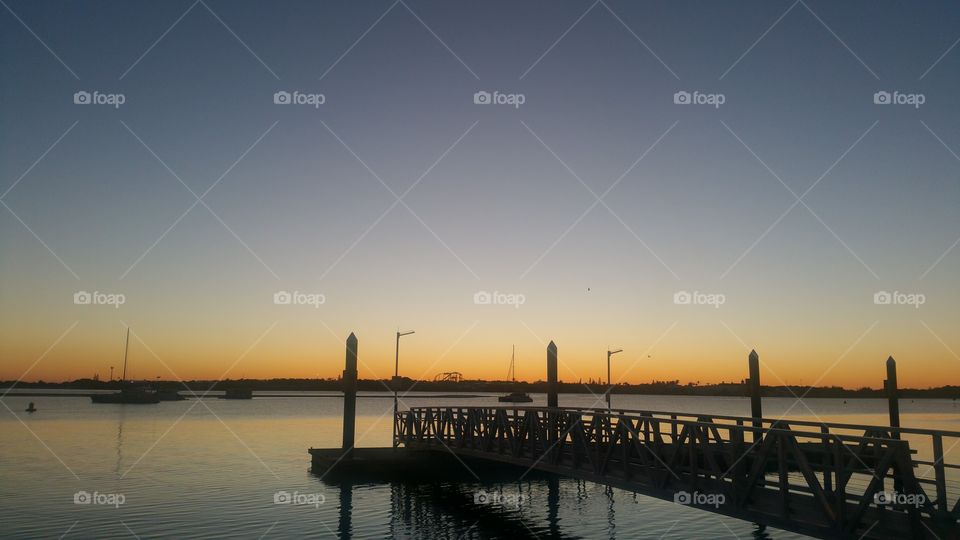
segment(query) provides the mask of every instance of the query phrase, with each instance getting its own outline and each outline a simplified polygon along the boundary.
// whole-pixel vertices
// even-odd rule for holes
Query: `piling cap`
[[[546,348],[556,350],[557,348],[557,347],[553,341],[551,340]]]
[[[887,365],[895,365],[896,363],[895,359],[891,356],[889,358],[888,356],[887,362],[886,360]]]
[[[353,332],[351,332],[347,339],[347,341],[357,341],[357,338]]]
[[[758,360],[759,358],[758,354],[755,350],[751,350],[749,357],[750,360]]]

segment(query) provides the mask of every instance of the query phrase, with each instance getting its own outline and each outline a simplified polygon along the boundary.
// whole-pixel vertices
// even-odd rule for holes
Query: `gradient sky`
[[[456,369],[469,378],[505,378],[512,344],[517,345],[521,379],[543,379],[545,342],[557,341],[563,381],[603,376],[606,347],[624,348],[613,368],[615,380],[740,381],[750,347],[761,353],[763,382],[880,387],[886,356],[898,358],[902,386],[960,384],[960,273],[960,46],[960,6],[955,2],[419,2],[109,1],[90,3],[7,0],[0,12],[0,342],[0,379],[60,380],[101,374],[121,364],[124,326],[132,326],[131,375],[138,378],[334,377],[343,369],[343,339],[353,330],[360,337],[361,377],[391,377],[397,327],[418,332],[403,339],[401,373],[417,379]],[[73,294],[79,290],[123,293],[123,307],[74,305]],[[278,290],[324,294],[320,308],[273,304]],[[272,103],[279,90],[325,94],[320,108]],[[79,90],[125,94],[122,107],[73,104]],[[525,94],[523,106],[475,105],[478,90]],[[673,104],[675,91],[724,94],[721,107]],[[924,94],[923,106],[875,105],[875,91]],[[478,290],[523,294],[523,306],[475,305]],[[723,294],[723,306],[674,304],[678,290]],[[877,291],[921,293],[923,306],[873,304]]]

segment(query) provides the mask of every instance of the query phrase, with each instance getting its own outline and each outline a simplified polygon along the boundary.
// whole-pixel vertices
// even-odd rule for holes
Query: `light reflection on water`
[[[309,473],[308,447],[340,446],[342,402],[339,398],[299,397],[169,402],[144,406],[93,404],[83,397],[18,397],[12,392],[2,401],[12,412],[0,407],[0,538],[56,537],[77,538],[164,537],[220,538],[301,537],[503,538],[530,537],[715,538],[721,536],[788,538],[797,536],[772,529],[758,533],[756,525],[586,482],[532,478],[512,484],[478,483],[328,485]],[[614,396],[614,407],[747,415],[750,402],[741,398]],[[887,419],[884,400],[804,400],[825,421],[884,425]],[[357,446],[389,446],[391,399],[367,398],[358,400]],[[904,426],[957,429],[960,409],[950,400],[901,400],[902,420]],[[120,506],[74,504],[74,494],[81,491],[103,495],[122,494],[125,499]],[[522,494],[522,504],[474,505],[476,492]],[[794,399],[764,399],[764,416],[775,418],[789,409]],[[316,506],[273,503],[276,492],[296,493],[301,502],[323,500]],[[420,395],[403,400],[407,406],[452,403],[451,398],[431,398]],[[595,401],[590,395],[562,395],[560,405],[589,406]],[[456,400],[463,405],[496,404],[496,397]],[[817,420],[800,405],[789,416]],[[32,400],[40,411],[31,415],[22,412]],[[946,461],[960,461],[959,450],[952,449]]]

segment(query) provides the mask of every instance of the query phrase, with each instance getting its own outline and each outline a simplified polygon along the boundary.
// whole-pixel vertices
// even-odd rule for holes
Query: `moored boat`
[[[128,326],[126,334],[123,371],[121,382],[122,387],[120,391],[107,394],[94,394],[90,396],[92,403],[110,403],[133,404],[152,404],[159,403],[160,398],[156,390],[148,387],[141,387],[127,386],[126,371],[129,346],[129,338],[130,330]]]
[[[528,403],[534,400],[527,394],[523,392],[513,392],[507,395],[501,396],[498,399],[499,402],[524,403]]]
[[[498,398],[498,402],[521,403],[529,403],[534,400],[527,394],[523,392],[516,391]],[[515,384],[516,381],[516,370],[515,347],[513,347],[512,350],[511,361],[508,375]]]

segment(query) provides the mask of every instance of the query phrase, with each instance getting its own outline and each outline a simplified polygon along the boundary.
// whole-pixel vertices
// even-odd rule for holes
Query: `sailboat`
[[[136,404],[152,404],[159,403],[160,399],[156,391],[147,387],[135,387],[127,385],[126,372],[129,344],[129,338],[130,330],[127,326],[124,359],[124,364],[120,392],[105,394],[94,394],[90,396],[93,403],[113,403]]]
[[[531,397],[526,393],[522,392],[511,392],[511,393],[498,398],[498,402],[523,403],[528,403],[533,401]],[[511,361],[508,375],[510,376],[512,382],[516,383],[516,372],[515,347],[512,347]]]

